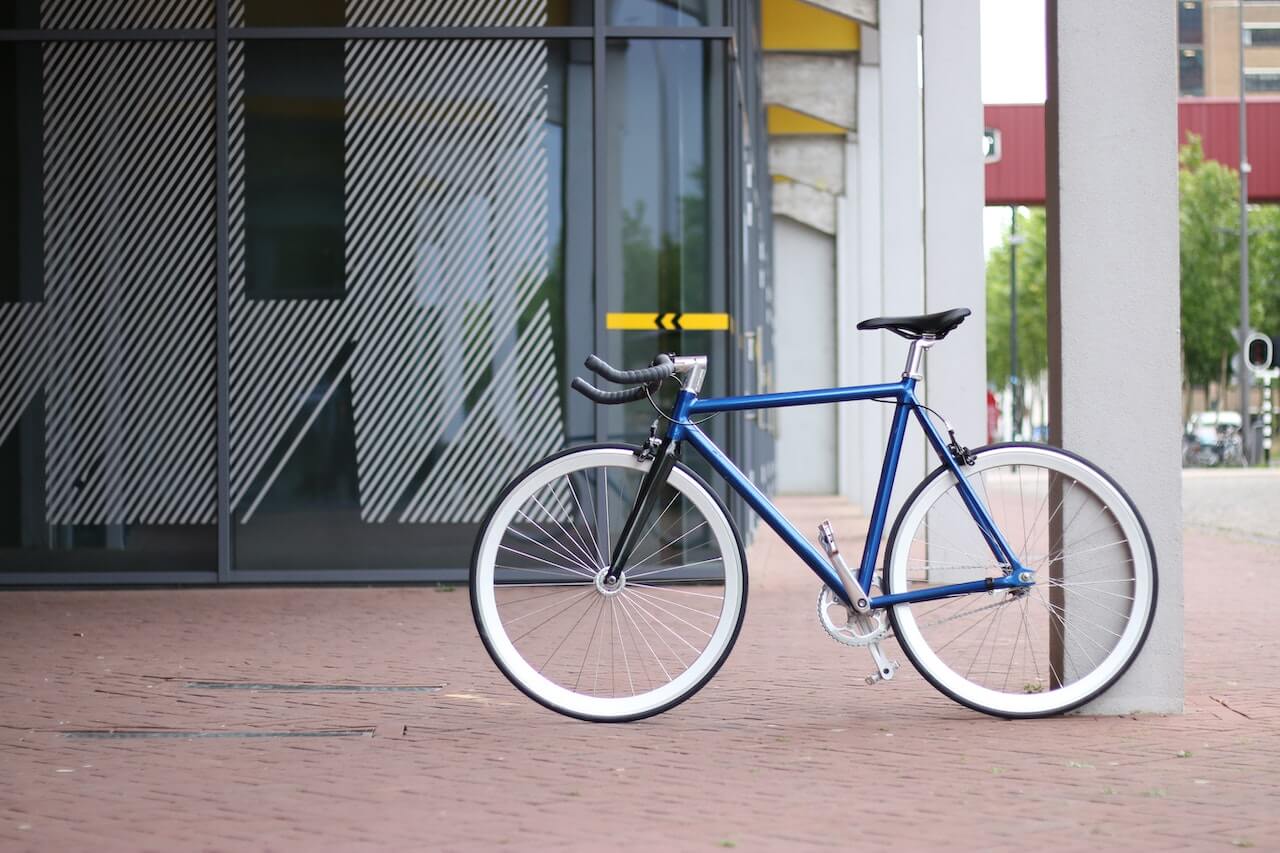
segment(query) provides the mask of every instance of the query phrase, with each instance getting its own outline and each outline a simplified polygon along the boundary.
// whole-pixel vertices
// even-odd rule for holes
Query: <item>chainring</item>
[[[828,586],[822,585],[817,602],[818,617],[821,625],[831,638],[845,645],[857,647],[864,647],[881,640],[887,635],[889,628],[886,609],[879,609],[866,616],[853,612]]]

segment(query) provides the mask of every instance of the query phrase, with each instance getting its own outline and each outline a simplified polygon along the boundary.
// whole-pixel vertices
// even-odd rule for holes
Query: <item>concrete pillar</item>
[[[1049,289],[1050,441],[1092,459],[1119,482],[1143,513],[1155,547],[1159,573],[1158,605],[1154,625],[1136,664],[1104,696],[1082,709],[1085,713],[1180,712],[1183,698],[1179,331],[1176,63],[1170,61],[1170,45],[1175,44],[1175,5],[1161,0],[1047,0],[1048,86],[1046,145]]]
[[[921,11],[919,2],[893,2],[880,4],[880,115],[882,311],[886,315],[917,314],[924,310],[924,239],[921,132],[921,96],[919,74],[919,42],[921,30]],[[895,514],[908,493],[924,475],[924,440],[918,429],[913,428],[903,449],[891,511]],[[860,333],[875,337],[883,357],[883,380],[893,380],[901,374],[908,348],[906,341],[886,331]],[[885,432],[893,411],[890,406],[878,406]]]
[[[923,96],[925,311],[932,312],[964,306],[974,313],[927,356],[925,391],[927,402],[951,421],[961,442],[974,448],[986,442],[986,321],[982,215],[984,204],[984,167],[980,143],[983,128],[979,0],[922,0],[923,57]],[[937,464],[931,456],[927,467]]]
[[[856,265],[850,271],[856,278],[856,287],[841,281],[848,313],[854,315],[850,325],[840,327],[843,342],[852,356],[840,381],[845,384],[869,384],[893,378],[885,369],[883,344],[878,333],[859,332],[854,328],[859,320],[884,314],[882,267],[881,150],[883,136],[881,124],[881,83],[879,31],[864,26],[862,33],[862,48],[858,70],[857,141],[851,154],[849,204],[856,209]],[[867,511],[872,505],[886,438],[883,406],[865,402],[840,406],[845,424],[841,439],[851,441],[843,468],[848,481],[841,492]]]

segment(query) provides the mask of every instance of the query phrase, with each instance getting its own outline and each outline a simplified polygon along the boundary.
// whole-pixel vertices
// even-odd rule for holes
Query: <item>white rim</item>
[[[1145,533],[1126,499],[1105,477],[1075,459],[1049,448],[995,448],[979,455],[976,465],[966,471],[966,475],[996,467],[1023,464],[1047,468],[1079,480],[1103,499],[1123,531],[1133,553],[1134,599],[1130,617],[1114,648],[1091,672],[1064,687],[1041,693],[1015,694],[1000,692],[974,683],[956,672],[935,653],[924,636],[909,605],[898,605],[894,609],[898,640],[908,647],[918,664],[945,689],[975,705],[1002,713],[1021,715],[1045,714],[1077,705],[1105,687],[1127,663],[1141,642],[1150,616],[1153,592],[1152,562]],[[913,535],[934,503],[956,484],[956,477],[949,472],[937,477],[917,497],[905,512],[890,559],[889,587],[894,593],[908,589],[908,559]]]
[[[733,635],[740,613],[743,586],[741,559],[732,527],[711,494],[683,470],[673,467],[668,481],[702,513],[715,537],[724,565],[724,595],[719,621],[702,652],[685,671],[661,687],[630,697],[599,697],[575,693],[546,678],[524,659],[506,632],[498,612],[494,583],[498,548],[517,510],[545,485],[575,471],[604,466],[643,473],[645,467],[630,450],[618,448],[593,448],[563,455],[534,470],[511,491],[493,513],[480,544],[475,577],[477,614],[492,650],[502,662],[509,676],[521,687],[552,706],[577,715],[601,719],[623,718],[643,714],[674,702],[696,687],[720,660]]]

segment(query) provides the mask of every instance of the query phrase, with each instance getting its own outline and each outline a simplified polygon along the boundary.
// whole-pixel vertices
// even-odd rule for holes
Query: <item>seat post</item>
[[[937,337],[925,335],[911,340],[905,368],[902,375],[902,379],[924,380],[922,369],[924,352],[937,342]]]

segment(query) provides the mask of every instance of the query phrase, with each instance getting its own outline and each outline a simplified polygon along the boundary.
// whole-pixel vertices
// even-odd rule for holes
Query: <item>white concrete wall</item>
[[[836,382],[835,247],[832,237],[781,216],[774,219],[775,294],[774,331],[776,386],[780,391],[834,386]],[[777,444],[777,485],[780,494],[832,494],[836,492],[836,410],[832,405],[779,408]]]
[[[885,2],[880,7],[880,126],[881,312],[887,315],[921,314],[924,308],[923,184],[919,66],[919,41],[921,29],[920,2]],[[918,429],[912,429],[904,446],[891,508],[891,519],[925,471],[924,440]],[[886,331],[858,333],[876,338],[881,352],[884,382],[900,377],[908,349],[907,341]],[[892,407],[866,403],[879,409],[885,432],[892,415]]]
[[[841,342],[850,353],[844,384],[863,384],[891,380],[894,374],[885,366],[883,333],[857,331],[854,327],[859,320],[884,314],[882,255],[882,165],[881,70],[878,32],[864,28],[862,62],[859,68],[858,137],[849,174],[854,180],[848,195],[856,216],[856,231],[845,236],[857,251],[847,277],[841,276],[842,295],[853,317],[850,325],[840,328]],[[840,406],[845,425],[840,438],[851,443],[844,453],[842,493],[866,510],[872,507],[886,440],[885,407],[872,403],[851,403]]]
[[[1160,586],[1156,619],[1141,656],[1116,686],[1083,710],[1090,713],[1177,712],[1182,709],[1183,691],[1179,332],[1176,68],[1168,52],[1175,41],[1175,5],[1161,0],[1048,0],[1049,88],[1046,136],[1049,242],[1050,441],[1087,456],[1111,474],[1131,496],[1145,518],[1157,555]]]
[[[923,96],[925,311],[933,312],[967,306],[974,312],[962,325],[928,353],[924,393],[929,404],[951,421],[961,443],[975,448],[986,441],[986,341],[985,264],[983,249],[984,168],[980,144],[984,124],[981,83],[980,20],[979,0],[923,0]],[[938,462],[931,456],[927,467],[933,468]]]

